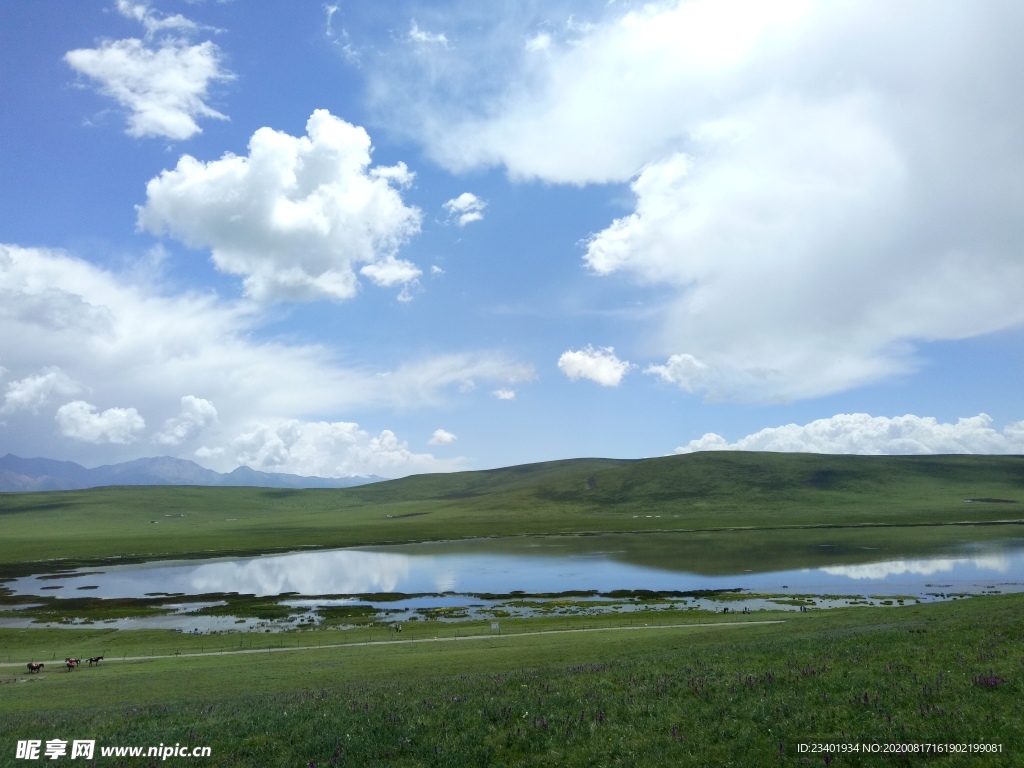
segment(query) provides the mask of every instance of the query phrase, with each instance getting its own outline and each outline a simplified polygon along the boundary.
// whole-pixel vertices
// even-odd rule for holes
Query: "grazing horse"
[[[88,663],[90,667],[95,663],[97,666],[104,658],[104,656],[99,656],[93,657],[88,658]]]
[[[28,663],[27,666],[30,673],[37,673],[46,665],[43,663]]]

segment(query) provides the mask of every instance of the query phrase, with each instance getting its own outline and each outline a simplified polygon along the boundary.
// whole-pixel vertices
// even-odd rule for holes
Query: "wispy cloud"
[[[1024,174],[1024,152],[1016,138],[1024,131],[1024,105],[1004,95],[1024,89],[1019,8],[966,2],[834,5],[810,0],[693,0],[603,7],[569,28],[508,9],[430,69],[416,65],[415,56],[396,46],[397,62],[373,74],[375,106],[408,127],[433,158],[455,173],[502,166],[512,179],[576,185],[630,184],[633,208],[584,239],[584,268],[605,280],[658,288],[669,300],[644,331],[646,347],[667,362],[649,371],[714,399],[770,401],[812,398],[915,372],[921,341],[960,340],[1024,324],[1024,265],[1017,245],[1023,237],[1018,179]],[[697,361],[701,375],[681,374],[681,361]],[[500,82],[490,82],[480,72],[502,72]],[[893,49],[894,36],[911,42]]]
[[[147,3],[118,0],[117,7],[121,14],[142,24],[146,31],[146,39],[105,40],[96,48],[71,50],[65,56],[65,61],[78,72],[96,81],[101,93],[113,99],[128,110],[128,134],[135,137],[162,137],[180,141],[201,132],[197,119],[204,118],[227,120],[226,116],[206,103],[213,83],[232,80],[235,76],[224,67],[221,51],[211,40],[193,45],[187,41],[187,35],[203,28],[181,15],[165,16],[152,11]]]
[[[136,274],[121,275],[60,252],[0,245],[0,354],[9,372],[4,404],[5,432],[11,440],[44,454],[65,439],[105,446],[141,441],[147,424],[161,425],[151,440],[186,453],[197,450],[220,468],[233,469],[231,461],[243,453],[264,456],[264,467],[307,467],[307,474],[323,473],[332,459],[304,446],[326,446],[327,436],[352,432],[362,453],[348,462],[367,470],[376,455],[381,461],[378,474],[447,467],[409,453],[407,464],[398,462],[407,450],[402,439],[378,426],[376,439],[359,425],[342,428],[303,425],[349,423],[322,416],[375,408],[401,410],[436,406],[459,396],[468,381],[485,382],[493,387],[534,379],[533,367],[493,351],[461,352],[411,358],[385,369],[341,362],[336,352],[323,346],[260,338],[264,316],[252,303],[225,301],[212,294],[169,294],[160,280],[146,281]],[[291,447],[279,466],[270,462],[271,451],[255,445],[275,445],[278,439]],[[293,427],[307,436],[290,443],[285,438]],[[77,392],[88,395],[67,402]]]

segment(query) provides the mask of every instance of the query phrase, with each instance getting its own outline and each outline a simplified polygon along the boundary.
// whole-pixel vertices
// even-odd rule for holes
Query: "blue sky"
[[[91,465],[169,454],[224,471],[239,465],[298,474],[395,476],[584,456],[639,457],[721,448],[849,453],[1024,453],[1024,356],[1024,107],[1021,103],[1024,13],[1018,3],[832,3],[737,0],[638,3],[302,2],[64,2],[0,4],[0,452],[68,459]]]

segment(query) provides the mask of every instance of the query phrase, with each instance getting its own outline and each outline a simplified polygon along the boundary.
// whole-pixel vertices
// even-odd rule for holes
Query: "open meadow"
[[[0,768],[47,765],[59,768],[759,768],[775,766],[1024,766],[1024,0],[456,0],[452,1],[0,0]]]
[[[161,611],[161,601],[15,596],[6,591],[7,617],[22,611],[59,626],[0,628],[0,765],[26,765],[14,754],[17,741],[94,739],[98,746],[210,746],[209,757],[95,757],[95,765],[276,766],[389,765],[1011,765],[1024,763],[1024,594],[988,594],[933,603],[800,611],[713,612],[648,594],[628,612],[551,612],[488,623],[441,612],[394,630],[388,621],[355,605],[334,607],[336,620],[286,631],[201,633],[111,629],[103,620]],[[706,454],[638,462],[588,460],[443,476],[428,476],[339,491],[271,491],[256,489],[130,488],[0,496],[0,556],[4,578],[118,561],[527,534],[620,533],[624,558],[659,563],[685,556],[710,573],[734,573],[739,565],[813,567],[812,545],[827,534],[841,559],[887,543],[908,554],[943,551],[963,541],[1019,537],[1024,462],[1014,457],[931,457],[927,459]],[[223,610],[241,616],[288,615],[282,595],[228,595]],[[692,531],[693,541],[681,552],[666,546],[661,530]],[[931,744],[963,751],[929,755],[885,751]],[[105,657],[99,665],[65,669],[67,657]],[[84,763],[65,756],[49,764]],[[47,665],[31,674],[28,661]]]
[[[1022,598],[1011,595],[893,609],[851,609],[733,619],[729,626],[714,626],[722,617],[662,614],[646,628],[623,626],[624,620],[593,623],[580,619],[545,627],[542,619],[503,628],[503,635],[466,638],[483,628],[446,625],[400,641],[382,632],[323,649],[341,633],[298,633],[264,642],[290,651],[213,656],[214,639],[147,637],[121,643],[83,630],[61,630],[66,638],[0,635],[19,658],[43,647],[58,658],[53,670],[31,676],[22,668],[0,667],[0,708],[6,745],[0,764],[11,765],[16,739],[93,739],[104,745],[192,744],[211,747],[211,758],[171,759],[167,765],[267,766],[384,765],[826,765],[1018,765],[1024,748]],[[867,752],[897,743],[985,745],[1000,752],[925,757]],[[66,672],[59,662],[64,653],[116,648],[126,655],[200,653],[204,655],[124,660],[110,653],[100,666]],[[800,743],[856,744],[860,752],[800,754]],[[220,636],[224,649],[238,650],[237,639]]]

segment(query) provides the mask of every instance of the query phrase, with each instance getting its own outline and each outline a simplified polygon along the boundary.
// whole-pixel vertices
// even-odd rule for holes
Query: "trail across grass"
[[[846,609],[799,614],[782,624],[711,626],[689,629],[657,627],[640,632],[572,632],[481,638],[473,642],[375,643],[283,653],[155,659],[61,673],[0,686],[0,765],[15,765],[12,749],[17,738],[95,738],[99,744],[196,744],[214,748],[202,766],[461,765],[656,765],[825,765],[822,754],[805,764],[796,744],[826,740],[841,743],[968,742],[1000,745],[998,755],[893,756],[833,755],[831,765],[1014,765],[1024,758],[1024,639],[1024,596],[1008,595],[891,609]]]
[[[493,632],[488,634],[467,634],[443,637],[401,638],[360,642],[286,646],[202,652],[192,652],[143,656],[126,656],[104,659],[105,663],[173,658],[177,659],[186,658],[283,652],[289,652],[386,645],[484,640],[492,640],[496,636],[510,638],[544,635],[572,634],[584,632],[638,631],[654,629],[673,629],[728,626],[735,627],[784,623],[782,619],[757,621],[695,622],[676,624],[600,627],[581,627],[569,629],[550,629],[535,631],[506,632],[503,636]],[[19,668],[28,664],[20,662],[0,662],[0,667]]]

